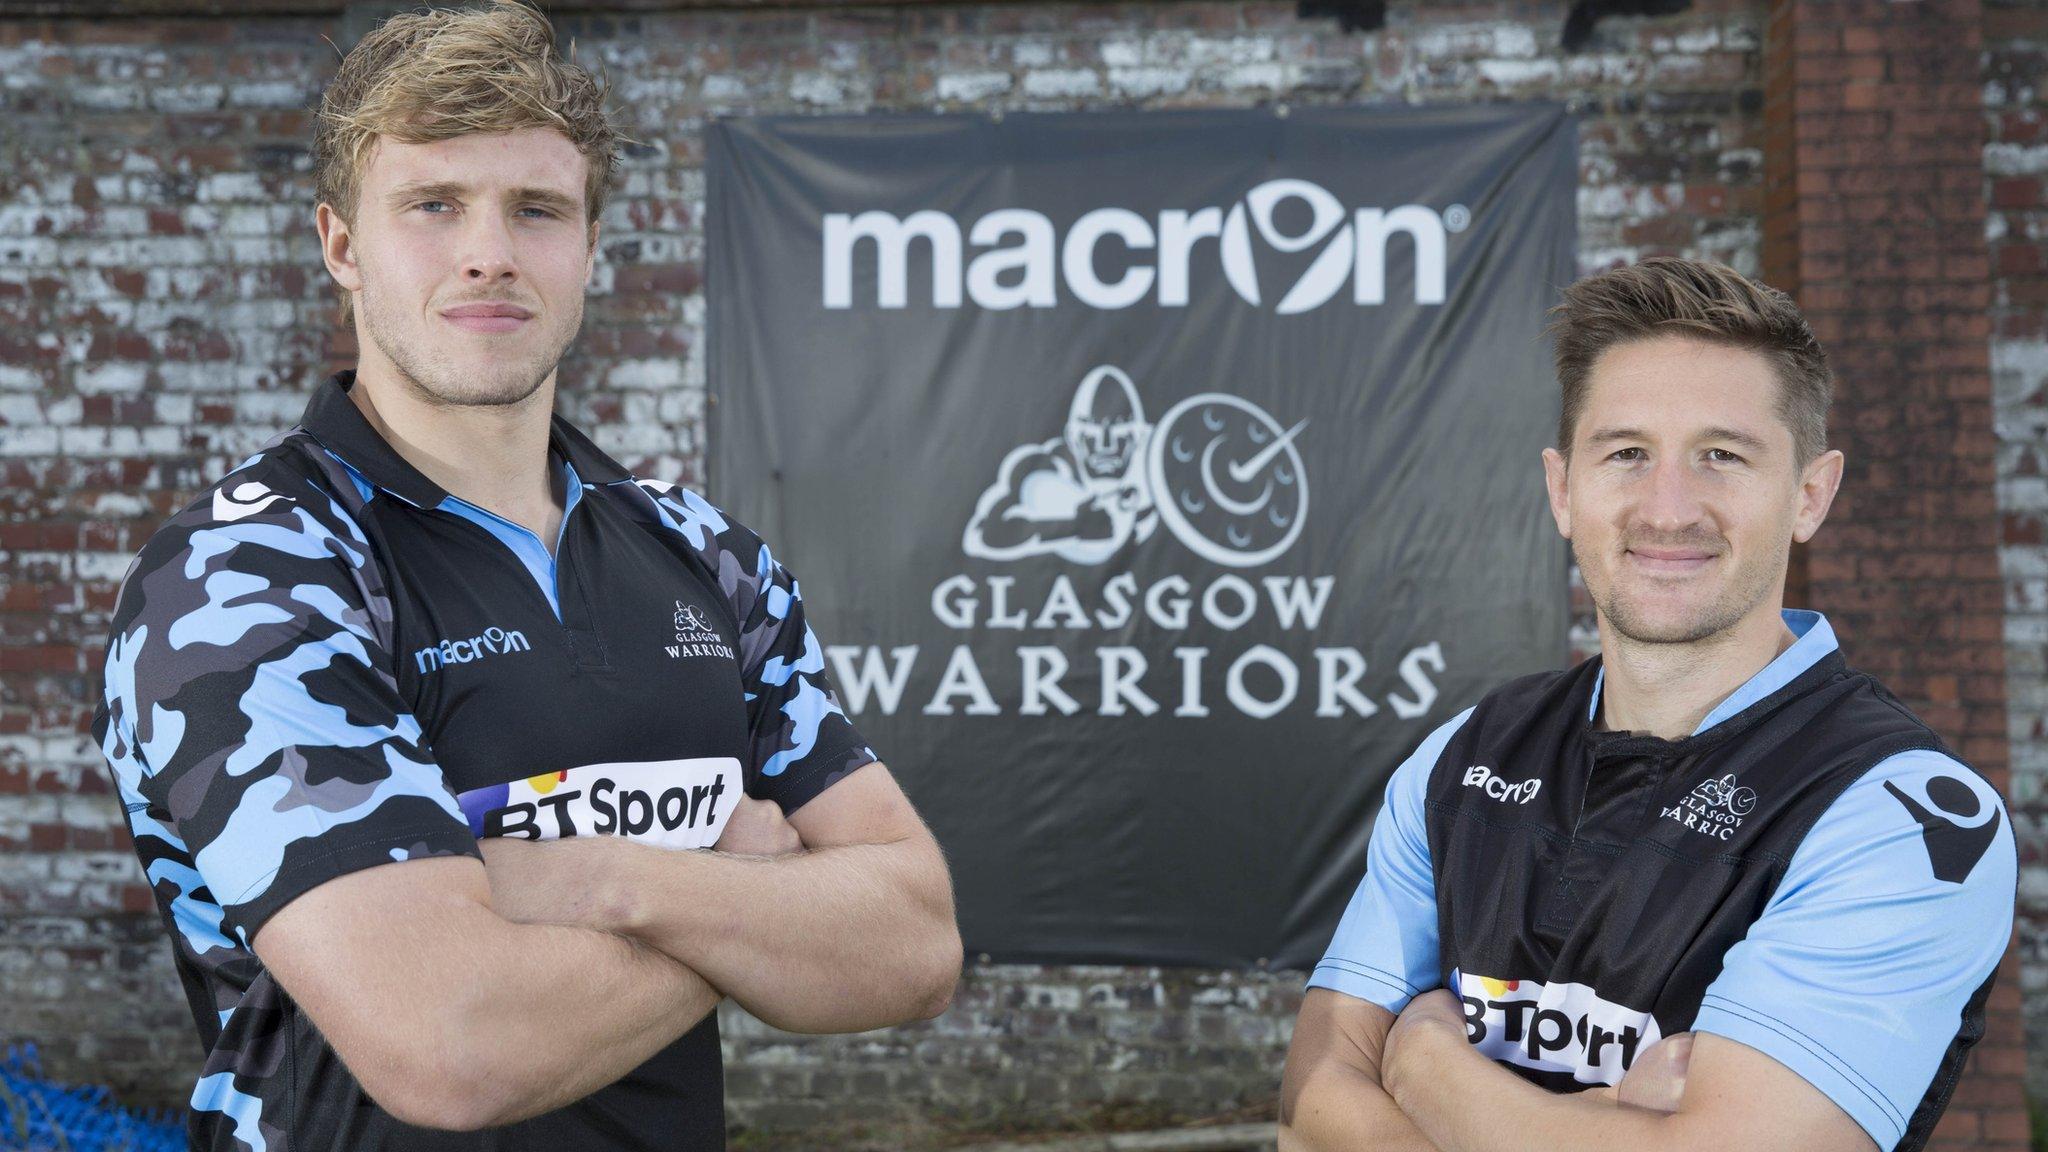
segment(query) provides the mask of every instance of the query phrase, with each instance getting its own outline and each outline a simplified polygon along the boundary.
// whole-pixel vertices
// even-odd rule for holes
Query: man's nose
[[[498,212],[485,210],[471,213],[464,230],[461,254],[461,275],[464,282],[475,285],[514,279],[518,275],[509,222]]]
[[[1704,515],[1704,500],[1699,478],[1686,460],[1667,458],[1655,463],[1646,477],[1636,511],[1636,519],[1651,528],[1664,531],[1683,529],[1700,521]]]

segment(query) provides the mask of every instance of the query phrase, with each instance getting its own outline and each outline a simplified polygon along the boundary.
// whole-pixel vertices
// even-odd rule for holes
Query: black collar
[[[299,424],[328,449],[376,486],[427,509],[439,505],[449,494],[408,462],[378,433],[347,394],[355,382],[355,371],[345,370],[316,387]],[[582,433],[557,413],[550,421],[550,452],[567,460],[585,483],[604,484],[633,479],[629,472],[595,445]]]
[[[1589,716],[1592,700],[1592,686],[1602,660],[1597,654],[1578,667],[1579,679],[1568,695],[1575,725],[1598,759],[1620,756],[1655,758],[1668,758],[1696,753],[1738,736],[1752,728],[1780,708],[1824,686],[1848,672],[1840,647],[1826,653],[1782,687],[1706,730],[1668,741],[1647,732],[1595,729]]]

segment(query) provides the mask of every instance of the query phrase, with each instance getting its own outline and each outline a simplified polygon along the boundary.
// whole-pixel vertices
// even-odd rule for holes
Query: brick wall
[[[1831,358],[1839,382],[1831,438],[1850,463],[1827,526],[1803,551],[1804,600],[1829,611],[1851,663],[1875,674],[2003,791],[2008,783],[2005,645],[1989,353],[1991,291],[1984,180],[1983,8],[1974,0],[1907,4],[1774,2],[1768,36],[1766,266],[1796,296]],[[1987,1008],[1987,1029],[1936,1132],[1935,1146],[2024,1148],[2030,1131],[2020,1087],[2024,1058],[2017,953],[2009,953]]]
[[[0,816],[0,1039],[36,1038],[58,1075],[109,1080],[135,1100],[175,1101],[187,1093],[196,1049],[149,900],[86,731],[107,613],[127,558],[163,516],[295,418],[310,381],[344,361],[311,229],[307,111],[336,60],[322,35],[346,44],[370,19],[363,8],[338,18],[0,21],[0,368]],[[557,21],[582,58],[604,64],[634,137],[581,339],[563,368],[563,408],[634,468],[686,480],[700,478],[704,396],[701,127],[706,116],[755,112],[1036,109],[1568,99],[1585,113],[1580,200],[1581,267],[1589,270],[1655,252],[1683,252],[1759,269],[1762,153],[1762,3],[1696,3],[1677,16],[1604,20],[1577,53],[1560,49],[1565,3],[1389,4],[1384,27],[1352,33],[1282,3],[1069,4],[583,15]],[[1217,1112],[1270,1100],[1298,996],[1299,976],[1108,969],[1032,969],[972,964],[954,1010],[931,1024],[852,1038],[786,1037],[728,1015],[732,1113],[750,1124],[1040,1121],[1119,1099],[1162,1114]],[[1593,645],[1584,609],[1574,645]]]
[[[1987,0],[1984,6],[1985,231],[1991,261],[1989,361],[1993,388],[2005,619],[2004,625],[2012,810],[2021,847],[2022,872],[2018,935],[2021,983],[2026,1005],[2026,1076],[2031,1096],[2048,1100],[2048,870],[2042,858],[2048,830],[2048,621],[2048,407],[2048,213],[2048,131],[2044,131],[2042,89],[2048,74],[2048,5],[2034,0]]]

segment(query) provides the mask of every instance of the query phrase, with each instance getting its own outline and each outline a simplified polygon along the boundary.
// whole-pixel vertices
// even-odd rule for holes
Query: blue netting
[[[62,1086],[44,1080],[33,1044],[17,1048],[10,1046],[0,1058],[0,1149],[21,1149],[27,1152],[176,1152],[184,1147],[183,1123],[164,1114],[136,1112],[119,1107],[104,1086]]]

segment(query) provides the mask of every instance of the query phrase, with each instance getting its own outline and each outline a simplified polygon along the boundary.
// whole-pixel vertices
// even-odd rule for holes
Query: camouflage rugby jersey
[[[711,845],[742,790],[792,811],[873,757],[838,705],[794,580],[759,538],[690,491],[633,477],[561,418],[552,423],[550,453],[567,509],[554,556],[533,533],[443,492],[381,439],[348,396],[350,372],[319,386],[301,421],[155,533],[125,578],[112,629],[95,732],[111,766],[140,860],[156,895],[206,1055],[191,1101],[193,1148],[301,1152],[314,1149],[722,1149],[722,1071],[714,1017],[619,1081],[569,1107],[508,1127],[463,1135],[407,1127],[374,1104],[249,946],[266,919],[301,893],[350,871],[426,856],[477,855],[478,836],[622,835],[678,849]]]

